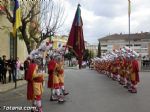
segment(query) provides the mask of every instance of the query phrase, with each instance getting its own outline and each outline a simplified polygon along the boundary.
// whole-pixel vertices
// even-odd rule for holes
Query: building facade
[[[98,44],[91,44],[86,41],[85,42],[85,49],[87,49],[94,54],[94,57],[96,57],[98,52]]]
[[[121,47],[126,46],[127,46],[134,50],[138,53],[143,57],[143,56],[150,57],[150,33],[148,32],[140,32],[142,33],[129,34],[131,35],[125,34],[115,34],[104,37],[99,39],[99,41],[101,45],[101,53],[103,54],[107,52],[107,51],[111,51],[115,49],[119,50]]]
[[[60,36],[56,35],[53,37],[52,36],[53,45],[53,49],[57,49],[63,47],[61,46],[66,46],[67,40],[68,40],[68,36],[64,35]]]
[[[0,11],[0,57],[3,57],[1,56],[6,55],[6,56],[8,60],[11,56],[15,57],[16,54],[18,58],[19,57],[21,61],[24,61],[25,59],[28,55],[26,47],[24,41],[19,39],[19,38],[15,38],[12,36],[12,32],[11,34],[13,27],[12,29],[12,25],[8,20],[6,16],[3,12],[3,9],[2,4],[0,4],[0,8],[1,6]],[[9,10],[10,10],[12,13],[13,9],[11,6]],[[1,1],[3,0],[0,0],[0,3],[3,3]],[[9,3],[10,1],[10,5],[12,4],[10,0]],[[15,40],[17,39],[17,41]],[[16,47],[17,45],[17,49]]]

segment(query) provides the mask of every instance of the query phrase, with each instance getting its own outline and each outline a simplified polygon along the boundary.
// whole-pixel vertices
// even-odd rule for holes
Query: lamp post
[[[132,1],[128,0],[128,28],[129,34],[128,35],[129,47],[130,49],[130,20],[131,8],[131,2]]]

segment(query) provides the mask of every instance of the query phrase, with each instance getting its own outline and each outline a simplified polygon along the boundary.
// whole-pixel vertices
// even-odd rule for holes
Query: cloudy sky
[[[78,3],[82,4],[81,5],[81,13],[83,21],[84,39],[90,43],[98,43],[98,39],[102,37],[106,36],[110,34],[119,33],[124,33],[122,34],[128,33],[128,0],[62,0],[65,8],[66,18],[66,20],[64,26],[66,30],[66,35],[70,30],[75,13],[77,6]],[[131,33],[139,32],[143,31],[144,32],[150,32],[150,0],[131,0]]]

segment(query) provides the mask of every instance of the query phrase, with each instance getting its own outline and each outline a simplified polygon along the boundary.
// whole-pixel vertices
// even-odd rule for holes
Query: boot
[[[37,107],[34,109],[32,107],[31,112],[38,112]],[[34,107],[35,107],[35,106],[34,105]]]
[[[123,78],[121,77],[119,82],[121,85],[125,85],[125,82]]]
[[[137,89],[134,87],[133,86],[130,92],[133,93],[137,93]]]
[[[62,95],[58,96],[58,103],[62,104],[62,103],[66,102],[65,101]]]
[[[131,84],[127,82],[128,83],[124,86],[126,89],[130,89],[131,88]]]
[[[32,103],[32,107],[34,107],[36,108],[32,108],[31,111],[32,112],[36,112],[37,108],[36,104],[36,100],[33,100]]]
[[[42,107],[39,107],[38,112],[43,112],[43,111]]]
[[[56,98],[52,95],[51,94],[50,101],[58,101],[58,99]]]
[[[64,96],[68,95],[70,93],[65,91],[65,90],[62,90]]]

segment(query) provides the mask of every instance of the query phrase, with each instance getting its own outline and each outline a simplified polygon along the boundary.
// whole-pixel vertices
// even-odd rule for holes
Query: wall
[[[11,57],[10,56],[10,45],[9,47],[10,40],[9,31],[6,29],[2,30],[1,28],[0,30],[0,56],[5,55],[6,55],[7,58]],[[6,20],[5,16],[0,15],[0,27],[5,26],[9,27],[10,30],[11,26],[10,28],[11,25],[7,19]]]
[[[11,58],[10,57],[10,31],[12,31],[12,24],[7,20],[5,16],[0,15],[0,27],[5,26],[7,26],[9,30],[5,29],[6,30],[1,30],[0,28],[0,58],[2,55],[6,55],[7,59]],[[26,58],[28,56],[25,44],[23,40],[19,40],[18,38],[17,46],[18,46],[17,50],[17,54],[21,61],[23,62]]]

